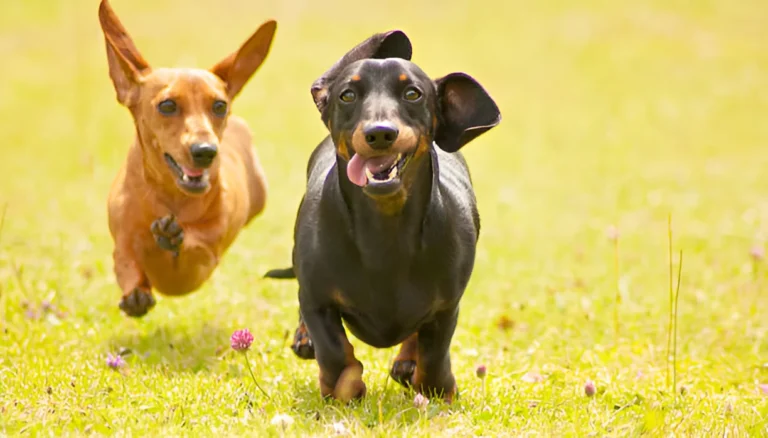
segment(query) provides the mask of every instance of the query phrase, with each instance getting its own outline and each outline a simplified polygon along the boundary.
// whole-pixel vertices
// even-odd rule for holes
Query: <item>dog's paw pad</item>
[[[159,247],[165,250],[172,251],[178,251],[183,241],[184,232],[173,215],[170,215],[154,220],[151,226],[151,231]]]
[[[291,348],[298,358],[309,360],[315,359],[315,352],[313,343],[305,326],[302,323],[295,331],[294,337]]]
[[[416,362],[411,360],[396,360],[393,364],[390,372],[390,376],[397,382],[402,385],[407,387],[411,384],[414,373],[416,369]]]
[[[151,292],[140,288],[137,288],[122,297],[119,307],[126,315],[133,317],[142,317],[156,304],[155,300]]]

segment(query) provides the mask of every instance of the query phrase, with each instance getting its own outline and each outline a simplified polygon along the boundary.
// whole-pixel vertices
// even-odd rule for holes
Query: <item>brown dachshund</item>
[[[127,315],[138,317],[145,315],[155,304],[152,288],[165,295],[177,296],[187,294],[199,288],[210,276],[224,253],[244,226],[265,207],[267,182],[252,144],[251,132],[243,120],[230,114],[231,103],[268,55],[276,28],[276,21],[267,21],[236,51],[210,69],[151,68],[136,48],[131,38],[106,0],[102,0],[99,9],[99,19],[105,37],[109,71],[119,102],[130,110],[135,125],[136,135],[127,157],[112,186],[108,203],[109,225],[114,242],[114,270],[123,295],[119,306]]]

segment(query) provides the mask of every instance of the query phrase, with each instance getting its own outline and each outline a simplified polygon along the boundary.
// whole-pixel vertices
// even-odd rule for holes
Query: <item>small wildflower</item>
[[[415,407],[419,409],[425,409],[429,402],[428,398],[421,394],[422,393],[417,393],[415,397],[413,402]]]
[[[332,425],[333,432],[338,435],[344,435],[348,434],[348,430],[346,426],[345,426],[343,422],[334,422]]]
[[[534,372],[529,372],[524,375],[521,379],[525,382],[530,383],[537,383],[541,382],[545,379],[544,378],[541,374]]]
[[[243,329],[237,330],[231,335],[230,341],[231,347],[235,351],[243,353],[242,356],[245,360],[246,366],[253,381],[256,387],[269,399],[269,396],[263,388],[259,384],[254,374],[253,373],[247,353],[252,344],[254,337],[248,329]]]
[[[478,378],[483,379],[484,379],[487,373],[487,369],[485,365],[481,365],[476,368],[476,374]]]
[[[294,422],[294,419],[290,415],[284,414],[277,414],[271,419],[270,423],[276,426],[280,426],[284,428],[291,426]]]
[[[126,363],[122,356],[118,355],[116,355],[108,354],[107,357],[106,364],[111,368],[116,370],[124,366],[125,366]]]
[[[253,335],[251,333],[248,329],[242,329],[234,332],[231,337],[230,341],[232,349],[239,352],[243,352],[247,351],[250,347],[254,339]]]
[[[41,304],[41,310],[46,313],[51,311],[52,309],[53,311],[53,306],[51,302],[47,300],[44,300]]]
[[[750,256],[751,256],[753,260],[758,261],[763,259],[765,255],[765,253],[764,248],[760,245],[755,245],[751,248],[750,252]]]
[[[611,241],[615,241],[619,239],[620,234],[618,230],[615,226],[611,225],[606,230],[606,237]]]
[[[588,380],[585,384],[584,387],[584,391],[585,395],[589,397],[593,397],[596,393],[596,388],[595,384],[592,380]]]
[[[758,384],[758,387],[759,389],[762,394],[768,396],[768,384]]]

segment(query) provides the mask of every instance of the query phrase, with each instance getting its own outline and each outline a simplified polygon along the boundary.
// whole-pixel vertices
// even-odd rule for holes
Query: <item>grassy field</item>
[[[181,299],[162,299],[145,319],[132,320],[119,313],[106,217],[107,189],[127,151],[133,129],[128,112],[115,102],[96,14],[97,0],[6,0],[0,8],[0,126],[4,143],[0,172],[0,330],[0,435],[150,435],[154,436],[321,435],[342,432],[365,436],[524,435],[768,435],[768,379],[768,268],[761,254],[768,238],[768,80],[768,6],[763,0],[526,2],[520,1],[469,2],[387,1],[369,7],[353,1],[113,0],[112,4],[150,62],[157,66],[210,66],[239,45],[266,17],[280,22],[270,57],[233,107],[250,122],[272,187],[266,211],[241,234],[210,282],[197,293]],[[465,297],[451,352],[462,398],[450,408],[434,401],[422,409],[386,376],[395,349],[375,350],[353,340],[366,369],[367,399],[349,407],[320,401],[315,363],[298,361],[288,347],[297,314],[296,284],[261,280],[263,271],[289,263],[294,215],[301,196],[307,155],[326,133],[308,93],[311,82],[347,50],[373,32],[402,28],[414,42],[414,60],[435,77],[464,70],[483,83],[502,109],[502,125],[464,149],[474,177],[483,223],[475,272]],[[677,389],[667,382],[667,329],[669,306],[668,218],[671,214],[675,277],[683,250],[677,341]],[[255,388],[242,359],[228,348],[231,332],[247,327],[257,336],[248,358],[268,399]],[[108,368],[105,359],[123,349],[132,351],[121,373]],[[587,398],[583,385],[594,380],[598,394]],[[480,363],[489,369],[484,382],[474,375]],[[287,414],[294,423],[272,424]]]

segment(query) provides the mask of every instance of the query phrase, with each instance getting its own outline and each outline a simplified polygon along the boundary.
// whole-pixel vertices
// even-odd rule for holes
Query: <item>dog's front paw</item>
[[[351,400],[363,398],[367,392],[367,388],[362,379],[363,367],[361,363],[357,362],[346,366],[342,371],[336,382],[331,386],[324,380],[322,370],[320,376],[320,383],[321,395],[326,399],[335,399],[347,404]]]
[[[122,297],[119,307],[126,315],[133,317],[143,317],[155,304],[155,299],[150,291],[142,288],[137,287]]]
[[[390,371],[390,375],[396,382],[405,387],[410,387],[412,384],[412,379],[416,369],[416,362],[412,360],[395,360]]]
[[[151,231],[155,239],[158,246],[163,249],[178,254],[182,244],[184,235],[183,231],[173,215],[172,214],[153,221],[151,227]]]
[[[306,327],[302,321],[297,329],[296,329],[291,347],[293,351],[299,358],[308,360],[315,359],[315,353],[314,346]]]

